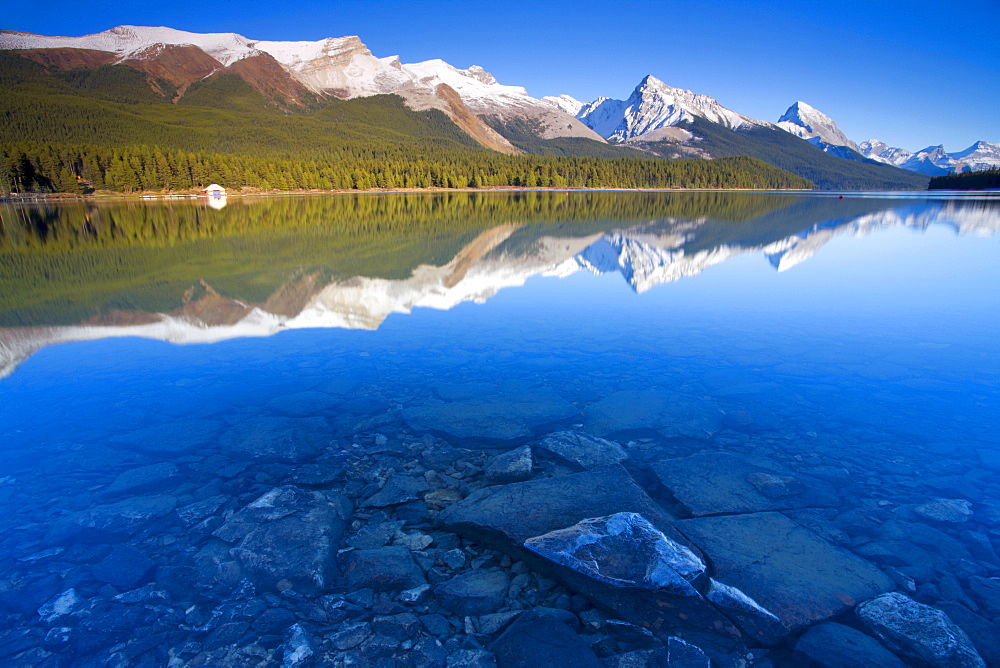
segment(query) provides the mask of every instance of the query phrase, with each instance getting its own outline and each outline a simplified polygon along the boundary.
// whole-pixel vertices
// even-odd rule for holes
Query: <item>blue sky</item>
[[[51,1],[14,3],[5,10],[0,28],[58,35],[83,35],[122,24],[161,25],[199,32],[236,32],[253,39],[310,40],[358,34],[377,56],[399,55],[405,63],[439,57],[460,68],[481,64],[502,83],[524,85],[533,96],[567,93],[586,102],[601,95],[625,99],[643,76],[650,73],[669,84],[710,95],[739,113],[774,122],[795,100],[803,100],[831,116],[848,136],[858,141],[874,138],[911,150],[942,142],[949,151],[964,149],[978,139],[1000,143],[1000,48],[995,29],[1000,25],[1000,3],[996,0],[905,0],[758,2],[720,0],[673,2],[554,0],[486,3],[396,0],[263,3],[176,0],[168,3]]]

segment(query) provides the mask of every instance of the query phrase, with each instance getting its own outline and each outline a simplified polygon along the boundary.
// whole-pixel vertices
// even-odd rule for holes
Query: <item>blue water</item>
[[[993,609],[973,593],[970,578],[1000,575],[988,551],[1000,552],[1000,429],[1000,213],[980,215],[978,234],[959,234],[946,215],[925,228],[887,225],[856,236],[842,220],[830,224],[841,231],[799,263],[778,273],[762,251],[739,253],[692,274],[636,292],[621,273],[579,270],[562,277],[536,274],[477,303],[465,301],[447,310],[419,306],[410,313],[391,313],[375,331],[328,328],[289,329],[273,335],[185,345],[129,336],[43,346],[0,382],[0,613],[20,635],[8,637],[6,660],[19,665],[70,665],[88,656],[154,665],[169,655],[192,661],[179,647],[193,635],[204,641],[183,618],[188,605],[210,610],[225,596],[209,601],[171,591],[170,600],[143,603],[166,621],[138,621],[163,636],[152,651],[129,653],[129,632],[89,643],[42,641],[51,627],[74,628],[121,592],[165,579],[173,555],[200,550],[208,539],[162,515],[143,528],[111,536],[52,538],[52,527],[69,515],[128,497],[104,495],[104,490],[125,470],[166,461],[178,465],[180,476],[155,491],[179,507],[219,494],[230,498],[219,512],[232,512],[281,481],[298,465],[243,462],[244,472],[216,482],[216,470],[235,462],[232,453],[219,454],[211,440],[177,451],[135,443],[148,428],[195,420],[215,422],[218,434],[249,419],[280,414],[274,400],[301,392],[323,393],[332,399],[318,415],[329,425],[327,448],[345,452],[378,439],[459,445],[491,456],[559,428],[586,428],[586,408],[620,391],[656,391],[703,408],[717,417],[714,428],[675,431],[658,424],[634,425],[606,436],[629,447],[634,466],[706,452],[764,455],[804,475],[834,470],[843,505],[831,514],[874,508],[932,526],[972,550],[974,566],[951,571],[947,559],[925,564],[883,563],[913,580],[913,597],[930,604],[958,601],[991,625]],[[506,442],[484,435],[479,441],[411,427],[404,409],[438,397],[446,401],[514,395],[540,389],[552,391],[581,413],[557,426],[537,424],[534,434]],[[118,587],[94,575],[94,567],[121,543],[136,547],[155,563],[133,581]],[[964,521],[938,523],[912,515],[911,509],[939,498],[967,501]],[[36,609],[70,587],[86,600],[71,616],[42,622]],[[313,635],[321,639],[341,622],[310,621]],[[249,646],[255,632],[249,627],[230,643]],[[958,572],[958,594],[941,580],[948,572]],[[851,536],[846,546],[859,549],[870,537]],[[274,637],[261,642],[269,652],[286,640]],[[921,201],[899,204],[920,212]]]

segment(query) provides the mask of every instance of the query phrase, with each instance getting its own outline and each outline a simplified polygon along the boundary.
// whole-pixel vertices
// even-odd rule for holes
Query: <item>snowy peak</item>
[[[584,105],[584,103],[568,95],[563,94],[558,96],[544,96],[542,100],[573,116],[577,116]]]
[[[779,118],[777,126],[804,139],[818,138],[824,144],[831,146],[845,146],[855,151],[859,151],[858,145],[844,135],[835,122],[828,116],[804,102],[798,100]]]
[[[943,175],[954,172],[977,171],[1000,167],[1000,144],[979,141],[964,150],[951,153],[946,152],[943,145],[930,146],[914,153],[904,149],[891,147],[883,142],[874,139],[861,143],[860,148],[861,153],[870,159],[933,176]]]
[[[74,48],[74,53],[59,55],[65,63],[84,59],[88,50],[92,60],[102,52],[110,54],[108,62],[122,63],[182,86],[220,70],[242,63],[236,70],[254,86],[253,72],[258,69],[245,63],[253,58],[271,59],[294,80],[295,86],[282,85],[283,90],[303,87],[313,94],[345,99],[382,94],[400,94],[415,109],[438,108],[453,117],[453,105],[440,101],[437,91],[442,84],[453,90],[473,114],[488,116],[529,118],[544,138],[569,136],[584,137],[598,141],[603,139],[560,107],[529,96],[524,87],[499,84],[494,76],[476,64],[462,71],[439,59],[412,64],[401,63],[398,56],[377,58],[356,35],[315,41],[279,41],[253,40],[234,33],[199,34],[163,27],[120,26],[103,32],[79,37],[52,37],[12,31],[0,31],[0,49],[32,50],[30,57],[40,62],[56,58],[39,51]],[[189,72],[172,72],[161,55],[164,48],[201,50],[212,60],[213,68],[200,63],[195,77]],[[302,94],[298,91],[283,102],[297,104]],[[138,64],[155,59],[159,61],[154,75],[152,66]],[[478,134],[490,134],[481,120],[475,120],[481,127]],[[187,60],[198,59],[188,52]]]
[[[626,101],[620,101],[602,97],[590,103],[582,105],[576,116],[603,137],[619,143],[699,117],[735,129],[748,125],[766,125],[722,106],[712,97],[673,87],[651,75],[646,75]]]
[[[103,32],[79,37],[52,37],[27,33],[0,31],[0,49],[29,49],[66,47],[110,52],[116,54],[121,61],[157,45],[194,45],[224,65],[229,65],[236,61],[259,53],[248,39],[235,33],[193,33],[166,27],[149,27],[122,25]]]
[[[440,59],[433,59],[417,63],[403,65],[403,70],[412,76],[415,82],[426,87],[433,88],[442,83],[449,85],[465,98],[469,97],[479,100],[493,98],[522,98],[526,101],[539,102],[529,96],[523,87],[499,84],[494,76],[480,66],[474,65],[465,70],[457,68]]]

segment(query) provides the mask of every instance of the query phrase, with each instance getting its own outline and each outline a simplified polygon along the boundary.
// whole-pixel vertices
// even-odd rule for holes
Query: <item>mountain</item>
[[[536,99],[520,86],[502,84],[476,64],[463,70],[439,59],[404,64],[398,56],[376,57],[357,36],[333,37],[315,41],[272,41],[251,39],[235,33],[194,33],[163,27],[120,26],[103,32],[79,37],[48,36],[0,30],[1,86],[11,81],[19,87],[18,98],[43,92],[136,104],[159,103],[246,113],[277,111],[289,117],[322,114],[332,102],[396,95],[414,112],[439,111],[475,144],[500,153],[615,158],[646,156],[716,158],[744,153],[816,181],[823,188],[923,188],[924,181],[879,165],[847,167],[830,159],[845,158],[866,163],[832,120],[803,102],[792,106],[778,126],[740,114],[707,95],[673,87],[650,75],[644,78],[625,101],[602,97],[586,104],[567,95]],[[60,141],[83,142],[82,137],[117,137],[134,122],[125,116],[143,115],[157,126],[132,133],[140,143],[171,145],[178,126],[191,125],[207,130],[206,118],[177,120],[139,108],[133,110],[98,108],[65,98],[36,97],[5,102],[1,112],[20,120],[45,117]],[[778,138],[774,131],[782,125],[808,140],[825,158]],[[280,141],[281,129],[255,127],[240,134],[243,139]],[[26,73],[5,59],[4,52],[38,64],[44,71]],[[231,151],[232,141],[213,138],[205,150]],[[396,120],[383,115],[378,138],[383,138]],[[322,137],[313,146],[335,146]],[[70,132],[58,118],[66,118],[75,129]]]
[[[874,160],[932,176],[939,176],[957,172],[981,171],[1000,167],[1000,144],[979,141],[964,150],[951,153],[946,152],[943,145],[931,146],[916,152],[911,152],[904,149],[891,147],[876,139],[863,142],[860,147],[862,154]]]
[[[804,102],[798,101],[787,110],[778,121],[777,126],[807,141],[823,151],[839,157],[852,160],[862,161],[866,158],[860,154],[858,144],[847,138],[831,118]]]
[[[777,125],[783,129],[804,139],[817,138],[824,144],[834,146],[844,146],[858,152],[858,145],[846,137],[831,118],[802,101],[798,101],[790,107],[779,119]]]
[[[844,148],[844,156],[801,139],[770,123],[751,118],[723,106],[715,98],[670,86],[652,76],[646,76],[625,101],[603,97],[584,105],[568,96],[543,98],[546,102],[567,112],[579,105],[577,117],[612,143],[642,150],[669,158],[690,157],[715,158],[737,155],[749,155],[808,179],[823,189],[924,189],[927,183],[926,178],[865,159],[850,148]],[[828,119],[816,124],[829,134],[837,125]],[[822,114],[817,112],[811,118],[817,122]]]
[[[876,139],[870,139],[858,145],[845,136],[832,119],[804,102],[799,101],[792,105],[778,121],[777,126],[809,142],[828,153],[852,160],[870,160],[931,176],[939,176],[954,172],[986,170],[1000,166],[1000,145],[979,141],[963,151],[948,154],[942,145],[928,147],[916,152],[890,146]]]
[[[708,120],[734,130],[742,127],[767,125],[723,107],[714,98],[670,86],[648,74],[639,84],[627,100],[622,101],[602,97],[588,104],[583,104],[575,116],[604,138],[616,143],[621,143],[640,136],[650,139],[650,134],[662,128],[671,127],[698,117]]]
[[[573,117],[550,104],[529,96],[523,87],[503,85],[477,65],[462,71],[439,59],[404,65],[397,56],[378,58],[355,36],[325,39],[314,42],[289,42],[253,40],[234,33],[199,34],[162,27],[120,26],[101,33],[79,37],[55,37],[0,30],[0,49],[21,51],[23,56],[59,70],[122,64],[148,74],[151,88],[162,90],[162,81],[171,84],[173,102],[181,102],[190,85],[229,74],[241,78],[281,109],[292,110],[326,98],[350,99],[381,94],[399,94],[413,110],[440,109],[487,148],[509,153],[520,152],[478,117],[486,115],[506,119],[529,119],[542,138],[579,137],[602,143],[603,139]]]

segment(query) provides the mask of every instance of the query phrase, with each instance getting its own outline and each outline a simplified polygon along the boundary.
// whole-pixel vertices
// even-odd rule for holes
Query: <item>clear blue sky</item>
[[[961,150],[979,139],[1000,143],[1000,0],[878,0],[763,2],[721,0],[644,2],[629,0],[602,2],[554,0],[480,3],[437,0],[340,0],[269,3],[176,0],[163,3],[53,0],[10,3],[0,21],[0,28],[54,35],[84,35],[122,24],[161,25],[198,32],[236,32],[253,39],[312,40],[358,34],[376,56],[399,55],[405,63],[439,57],[460,68],[481,64],[502,83],[524,85],[533,96],[567,93],[586,102],[600,95],[624,99],[643,76],[650,73],[671,85],[714,96],[724,105],[749,116],[774,122],[795,100],[803,100],[831,116],[848,136],[858,141],[874,138],[911,150],[942,142],[949,151]]]

